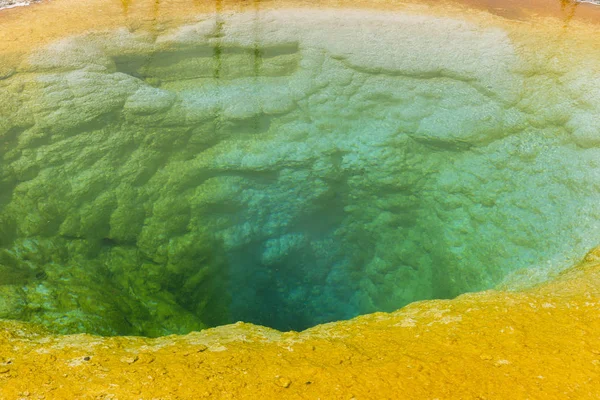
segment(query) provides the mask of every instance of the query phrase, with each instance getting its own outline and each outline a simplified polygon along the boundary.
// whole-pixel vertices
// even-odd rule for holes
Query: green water
[[[289,330],[375,311],[391,311],[420,299],[449,298],[465,292],[491,288],[508,278],[514,287],[537,281],[565,266],[599,241],[600,151],[588,131],[590,120],[564,88],[582,85],[577,76],[558,84],[552,75],[534,74],[536,67],[519,58],[506,34],[496,29],[479,29],[459,21],[389,14],[302,11],[205,16],[198,24],[160,32],[118,30],[65,39],[29,56],[13,74],[0,80],[0,317],[34,321],[61,332],[157,335],[186,332],[241,320]]]

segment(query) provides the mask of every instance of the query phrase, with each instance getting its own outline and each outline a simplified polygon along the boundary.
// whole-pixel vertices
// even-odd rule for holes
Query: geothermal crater
[[[538,282],[569,264],[599,242],[597,231],[600,214],[600,150],[596,130],[600,80],[593,78],[597,63],[574,71],[568,57],[558,58],[561,46],[535,46],[535,51],[516,51],[512,38],[503,30],[456,19],[396,12],[291,9],[202,15],[196,22],[179,28],[103,30],[63,39],[32,52],[0,75],[0,317],[33,321],[62,333],[82,332],[155,336],[182,333],[241,320],[285,330],[300,330],[317,324],[376,311],[391,311],[417,300],[449,297],[502,284],[509,288]]]

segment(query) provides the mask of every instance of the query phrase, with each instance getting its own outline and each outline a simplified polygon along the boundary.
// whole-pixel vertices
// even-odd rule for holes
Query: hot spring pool
[[[314,325],[376,311],[391,311],[417,300],[454,297],[462,293],[497,287],[517,288],[545,280],[600,242],[600,86],[598,54],[575,48],[568,35],[559,39],[520,33],[519,21],[486,22],[424,13],[418,10],[391,12],[359,10],[268,9],[202,14],[183,26],[120,27],[70,35],[33,50],[0,70],[0,317],[33,321],[63,333],[81,332],[156,336],[190,331],[242,320],[285,330],[300,330]]]

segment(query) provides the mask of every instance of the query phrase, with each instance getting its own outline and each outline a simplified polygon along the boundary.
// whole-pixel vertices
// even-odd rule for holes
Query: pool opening
[[[452,297],[467,292],[543,279],[597,244],[599,151],[590,127],[596,114],[586,114],[597,102],[578,97],[576,88],[596,82],[569,72],[573,66],[542,46],[536,48],[536,60],[520,55],[505,31],[447,18],[398,13],[309,10],[273,10],[203,16],[196,24],[150,32],[120,29],[68,38],[27,55],[15,73],[0,82],[0,317],[32,321],[62,333],[156,336],[193,331],[242,320],[284,330],[297,330],[374,311],[392,311],[417,300]],[[551,75],[536,71],[543,57],[553,60]]]

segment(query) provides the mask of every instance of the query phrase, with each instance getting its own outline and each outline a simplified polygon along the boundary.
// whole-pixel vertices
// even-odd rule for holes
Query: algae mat
[[[25,325],[5,321],[0,346],[0,394],[3,399],[191,399],[204,398],[227,399],[597,399],[600,392],[600,317],[600,253],[599,249],[588,254],[583,263],[565,272],[553,282],[522,293],[494,291],[465,295],[450,301],[429,301],[416,303],[392,314],[377,313],[348,321],[322,325],[300,333],[284,333],[243,323],[216,328],[193,334],[152,339],[125,337],[102,338],[87,335],[50,336]]]

